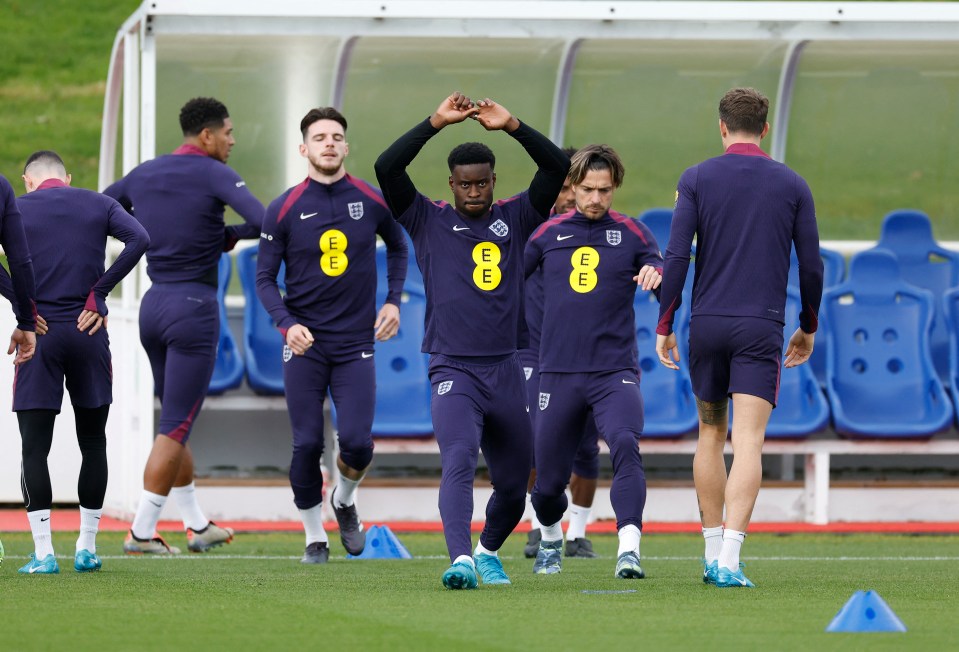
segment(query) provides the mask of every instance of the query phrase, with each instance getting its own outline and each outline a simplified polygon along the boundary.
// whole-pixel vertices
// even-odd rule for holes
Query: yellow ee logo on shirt
[[[334,228],[323,233],[319,241],[320,250],[323,252],[320,258],[320,265],[323,272],[327,275],[333,277],[338,276],[344,273],[348,265],[348,259],[345,253],[348,243],[347,236],[341,231]]]
[[[472,258],[476,266],[473,271],[473,282],[480,290],[491,291],[498,287],[502,279],[502,273],[498,266],[501,259],[501,251],[496,244],[489,242],[482,242],[473,247]]]
[[[578,293],[588,293],[596,287],[598,280],[595,270],[598,266],[600,259],[598,251],[591,247],[586,246],[577,248],[571,256],[572,271],[569,277],[571,288]]]

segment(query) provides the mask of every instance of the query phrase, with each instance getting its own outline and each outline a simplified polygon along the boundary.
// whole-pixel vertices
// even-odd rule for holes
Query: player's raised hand
[[[671,369],[678,370],[679,368],[677,364],[680,360],[680,357],[675,332],[667,336],[657,334],[656,351],[660,361],[664,366]],[[672,360],[670,357],[670,352],[672,355]]]
[[[400,317],[399,308],[393,304],[389,303],[384,303],[378,314],[374,324],[375,334],[375,339],[379,341],[387,341],[398,333],[400,322]]]
[[[468,96],[456,91],[442,102],[430,118],[431,125],[438,130],[448,125],[459,123],[476,114],[479,110]]]
[[[645,291],[649,291],[659,287],[662,280],[662,276],[659,270],[651,265],[645,265],[640,271],[638,275],[632,278]]]
[[[16,352],[16,356],[13,362],[16,366],[28,361],[33,357],[36,349],[36,336],[34,332],[26,331],[15,329],[11,337],[8,349],[8,355],[12,354]]]
[[[474,118],[487,130],[504,130],[508,132],[514,132],[519,126],[519,121],[504,107],[498,104],[489,98],[486,98],[476,103],[478,110]]]
[[[808,334],[803,332],[801,328],[796,330],[790,338],[787,348],[784,366],[790,368],[800,365],[808,361],[814,347],[815,333]]]
[[[286,337],[286,343],[295,355],[304,355],[312,345],[314,341],[312,334],[308,328],[299,324],[295,324],[287,330]]]

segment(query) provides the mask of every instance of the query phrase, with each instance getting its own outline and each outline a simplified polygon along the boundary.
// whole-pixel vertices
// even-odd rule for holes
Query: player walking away
[[[605,145],[589,145],[573,155],[569,175],[576,197],[576,211],[554,218],[536,230],[525,249],[525,269],[528,277],[541,268],[544,286],[544,308],[540,360],[540,378],[535,437],[537,476],[531,499],[542,528],[542,539],[533,569],[538,575],[561,572],[562,527],[560,522],[568,502],[564,492],[590,411],[610,450],[613,472],[610,497],[617,520],[619,547],[615,576],[626,580],[645,577],[640,564],[640,541],[647,486],[638,444],[643,427],[643,406],[640,388],[633,302],[637,284],[647,291],[659,288],[662,258],[652,233],[637,221],[609,209],[616,189],[622,185],[624,167],[616,151]]]
[[[656,349],[662,365],[678,370],[679,355],[673,324],[689,264],[692,239],[697,238],[697,255],[690,329],[690,373],[699,413],[699,437],[693,470],[705,542],[703,581],[722,587],[754,587],[741,571],[740,550],[761,483],[761,454],[766,425],[777,400],[781,367],[786,291],[791,245],[795,244],[799,265],[801,301],[800,327],[790,338],[784,363],[789,368],[806,362],[812,352],[823,283],[823,273],[813,199],[805,180],[783,164],[771,160],[758,146],[768,132],[768,98],[750,87],[729,90],[719,103],[719,128],[725,153],[688,169],[681,176],[666,255]],[[732,426],[733,461],[727,478],[723,449],[727,437],[729,396],[736,411]]]
[[[19,365],[30,360],[34,354],[36,345],[35,288],[32,262],[23,229],[21,215],[16,203],[14,191],[6,178],[0,175],[0,241],[10,269],[9,275],[0,265],[0,277],[12,276],[11,284],[14,291],[9,295],[5,295],[13,306],[17,321],[17,326],[13,331],[8,349],[8,354],[16,353],[14,364]],[[0,564],[4,555],[2,543],[0,543]]]
[[[99,571],[102,562],[96,552],[96,539],[108,477],[105,427],[112,398],[112,366],[106,324],[106,296],[135,266],[150,244],[146,230],[113,199],[89,190],[69,187],[70,178],[60,157],[53,151],[39,151],[28,157],[23,176],[28,195],[18,198],[27,242],[35,258],[39,339],[34,363],[17,368],[14,385],[13,408],[17,415],[22,441],[22,491],[35,545],[30,561],[18,571],[25,574],[59,573],[51,538],[52,491],[47,459],[52,443],[55,419],[61,408],[65,381],[73,405],[77,437],[82,459],[78,483],[81,522],[73,566],[77,572]],[[124,242],[124,250],[105,272],[104,265],[107,235]],[[0,290],[9,297],[13,290],[9,277],[0,273]]]
[[[586,422],[586,432],[577,451],[569,484],[572,501],[568,509],[570,516],[566,536],[565,557],[593,558],[597,557],[591,542],[585,535],[588,521],[597,486],[599,467],[598,433],[591,415]],[[525,312],[529,335],[529,346],[519,351],[526,378],[528,406],[536,405],[539,391],[539,349],[543,304],[541,271],[538,271],[527,279],[525,287]],[[567,177],[553,207],[551,215],[556,216],[575,210],[575,194]],[[524,553],[527,558],[535,558],[542,538],[539,524],[534,511]],[[527,488],[528,493],[532,492],[536,476],[535,454]],[[576,153],[576,148],[568,147],[563,150],[570,157]],[[530,415],[534,425],[536,410],[531,410]]]
[[[230,541],[234,532],[209,521],[200,508],[195,494],[193,456],[187,440],[204,400],[215,363],[219,332],[219,310],[216,296],[219,260],[223,251],[231,249],[238,239],[258,237],[264,209],[237,173],[225,165],[234,143],[233,126],[225,105],[212,98],[193,98],[182,107],[179,118],[185,142],[172,153],[143,163],[104,191],[131,211],[149,234],[151,243],[146,255],[152,286],[142,298],[139,318],[140,339],[148,355],[161,408],[158,432],[144,470],[144,490],[123,549],[128,553],[179,553],[156,534],[156,525],[168,496],[172,493],[183,517],[190,551],[201,552]],[[223,216],[227,204],[243,218],[247,224],[226,227]]]
[[[471,589],[477,586],[477,569],[485,584],[509,584],[497,552],[522,517],[531,459],[532,438],[518,346],[525,346],[526,332],[522,308],[522,249],[529,235],[548,215],[568,170],[569,158],[545,137],[515,118],[506,108],[488,99],[475,103],[458,91],[445,99],[431,116],[405,134],[380,156],[374,168],[391,210],[410,235],[425,283],[427,303],[423,351],[430,353],[433,428],[441,452],[442,474],[438,502],[452,566],[442,576],[443,585],[451,589]],[[504,130],[519,142],[539,167],[528,189],[508,200],[493,202],[495,157],[487,145],[466,142],[451,150],[448,160],[454,205],[432,201],[418,193],[405,170],[426,142],[446,126],[462,122],[473,117],[487,130]],[[486,509],[486,522],[473,558],[470,535],[475,467],[480,449],[485,456],[494,490]]]
[[[304,139],[298,150],[309,162],[307,178],[275,199],[267,209],[258,252],[256,293],[284,336],[284,386],[293,432],[293,454],[289,476],[306,535],[306,550],[302,563],[325,563],[329,556],[328,537],[323,527],[321,512],[323,481],[320,464],[324,446],[323,402],[329,389],[337,411],[340,455],[336,458],[340,477],[331,495],[331,503],[338,522],[342,544],[350,554],[359,555],[365,547],[365,534],[354,503],[355,491],[371,463],[374,445],[371,434],[375,400],[374,338],[385,342],[398,332],[400,299],[409,257],[405,238],[378,190],[347,173],[343,163],[350,150],[346,139],[347,120],[335,108],[310,109],[299,125]],[[376,275],[375,252],[377,234],[387,243],[388,292],[385,304],[375,312]],[[276,279],[282,261],[286,264],[286,297],[281,298]]]

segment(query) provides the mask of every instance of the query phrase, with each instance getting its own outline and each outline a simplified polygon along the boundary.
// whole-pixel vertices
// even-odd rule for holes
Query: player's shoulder
[[[650,229],[637,218],[611,210],[608,214],[613,224],[619,226],[631,238],[645,245],[653,243],[655,239]]]
[[[272,218],[277,223],[283,220],[297,202],[309,188],[309,177],[301,182],[287,189],[277,197],[268,205],[266,214],[268,218]]]
[[[14,197],[15,193],[11,184],[5,176],[0,175],[0,200],[5,200]]]
[[[378,187],[361,178],[346,173],[345,180],[360,196],[365,196],[384,208],[388,208],[382,192]]]
[[[530,242],[534,241],[540,238],[550,230],[555,230],[559,226],[567,222],[575,215],[575,210],[562,214],[554,214],[535,229],[530,237]]]

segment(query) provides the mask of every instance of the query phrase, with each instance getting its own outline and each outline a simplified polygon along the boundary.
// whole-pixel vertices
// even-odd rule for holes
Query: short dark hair
[[[580,184],[590,170],[609,170],[615,187],[621,187],[625,173],[625,168],[619,156],[613,148],[604,144],[592,144],[584,147],[575,152],[571,158],[571,164],[568,177],[572,184]]]
[[[301,121],[300,128],[303,138],[305,139],[309,128],[312,124],[320,120],[332,120],[340,124],[345,132],[348,126],[345,117],[336,109],[332,107],[321,107],[311,109],[304,117]]]
[[[563,152],[570,158],[577,152],[579,148],[569,146],[562,149]]]
[[[477,142],[467,142],[454,147],[450,152],[448,158],[448,166],[451,173],[456,166],[488,163],[491,170],[495,169],[495,156],[492,151],[487,145]]]
[[[766,125],[769,106],[769,99],[754,88],[734,88],[725,93],[719,104],[719,117],[725,123],[728,130],[733,133],[742,132],[757,135],[761,135]]]
[[[179,116],[180,125],[184,136],[198,136],[205,128],[216,129],[222,128],[226,119],[230,117],[226,106],[214,98],[198,97],[190,100],[181,108]]]
[[[35,163],[48,166],[55,165],[59,165],[65,169],[65,165],[62,159],[55,151],[49,150],[42,150],[35,152],[29,156],[24,166],[24,173],[25,175],[28,168]]]

